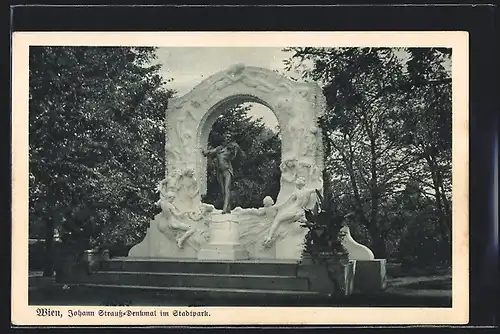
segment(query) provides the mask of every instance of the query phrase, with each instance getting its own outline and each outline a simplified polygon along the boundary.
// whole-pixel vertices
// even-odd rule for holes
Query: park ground
[[[29,305],[55,305],[108,306],[246,306],[258,305],[281,306],[296,306],[371,307],[451,307],[452,286],[451,268],[435,268],[410,272],[412,273],[402,272],[398,264],[388,264],[387,272],[388,276],[387,287],[385,291],[371,295],[354,295],[347,297],[340,297],[307,299],[303,298],[281,300],[275,298],[271,299],[264,297],[260,299],[232,299],[223,298],[219,300],[211,298],[210,300],[177,295],[169,295],[160,292],[139,290],[131,291],[125,291],[121,289],[105,289],[78,287],[69,287],[55,282],[54,278],[48,277],[43,277],[41,272],[30,272],[29,283]]]

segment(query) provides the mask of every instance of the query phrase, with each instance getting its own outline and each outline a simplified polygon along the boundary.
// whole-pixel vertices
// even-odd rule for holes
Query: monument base
[[[239,242],[239,231],[238,216],[231,214],[215,214],[211,216],[210,228],[210,241],[198,253],[198,260],[243,260],[249,258],[249,253],[243,248]]]
[[[309,290],[322,294],[330,295],[349,296],[353,294],[354,290],[354,278],[356,267],[356,261],[349,261],[345,263],[341,263],[334,259],[323,258],[324,263],[315,263],[309,255],[304,255],[301,263],[298,268],[298,277],[306,277],[309,281]]]
[[[386,288],[386,259],[375,259],[373,260],[356,260],[356,266],[354,278],[354,286],[357,291],[361,293],[373,293],[378,292]]]
[[[240,246],[236,245],[219,245],[209,244],[199,251],[198,256],[198,260],[242,260],[249,259],[249,255],[247,251]]]

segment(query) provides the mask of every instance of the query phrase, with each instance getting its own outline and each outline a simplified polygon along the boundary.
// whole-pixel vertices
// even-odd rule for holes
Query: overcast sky
[[[187,93],[203,80],[216,73],[224,70],[237,63],[242,63],[247,66],[254,66],[266,68],[273,70],[284,71],[284,67],[283,60],[288,59],[290,54],[282,51],[282,48],[270,47],[180,47],[163,47],[157,49],[157,63],[162,64],[162,72],[165,79],[174,79],[168,85],[168,87],[177,91],[177,96],[181,96]],[[272,112],[266,107],[260,104],[252,103],[252,108],[248,113],[255,117],[262,117],[264,122],[270,127],[274,129],[277,124],[277,120]],[[404,62],[408,55],[404,52],[397,52],[397,56]],[[288,75],[297,78],[301,77],[297,72],[290,73],[289,71]],[[450,69],[450,64],[444,65]]]
[[[253,47],[249,48],[231,47],[164,47],[158,49],[157,54],[158,57],[157,62],[163,65],[162,70],[164,77],[174,79],[168,85],[168,87],[177,91],[177,96],[181,96],[187,93],[203,80],[212,75],[224,70],[237,63],[242,63],[247,66],[254,66],[266,68],[273,70],[283,70],[283,60],[289,57],[288,53],[283,52],[281,48],[259,48]],[[262,117],[264,122],[270,127],[273,128],[278,124],[274,114],[266,107],[262,105],[253,103],[252,108],[249,114],[255,117]],[[297,73],[289,73],[293,76],[297,76]]]

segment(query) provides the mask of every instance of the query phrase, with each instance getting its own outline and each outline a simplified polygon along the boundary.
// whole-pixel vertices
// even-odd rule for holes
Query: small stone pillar
[[[354,288],[357,292],[364,293],[375,293],[385,289],[386,287],[386,259],[375,259],[373,252],[367,247],[355,241],[351,235],[348,226],[344,226],[341,231],[345,233],[342,243],[348,254],[348,258],[355,261]]]
[[[109,249],[104,249],[103,251],[102,249],[101,260],[106,261],[110,260],[110,253]]]
[[[239,226],[237,218],[237,215],[231,214],[212,214],[209,227],[210,235],[210,240],[198,253],[198,260],[241,260],[249,258],[249,254],[241,245],[239,241]]]
[[[384,290],[386,287],[386,259],[373,259],[371,260],[356,260],[356,267],[354,281],[354,285],[355,289],[361,293],[375,293]]]
[[[354,275],[356,268],[356,261],[340,261],[334,258],[333,254],[329,255],[328,253],[320,254],[318,259],[313,260],[309,254],[305,253],[299,264],[298,271],[298,277],[307,277],[309,280],[309,290],[323,294],[331,295],[333,294],[341,296],[349,296],[353,293],[354,287]]]
[[[85,250],[83,256],[82,263],[87,271],[91,272],[99,268],[100,264],[101,257],[96,250]]]

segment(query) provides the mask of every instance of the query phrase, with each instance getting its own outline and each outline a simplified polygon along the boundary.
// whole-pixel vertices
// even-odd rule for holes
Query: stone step
[[[91,283],[69,283],[71,284],[64,284],[68,286],[94,288],[113,289],[154,291],[158,294],[173,292],[183,292],[197,294],[213,294],[219,296],[227,293],[231,294],[254,295],[272,295],[295,296],[322,296],[316,292],[306,291],[284,290],[256,289],[221,288],[188,287],[177,287],[155,286],[124,285]]]
[[[82,279],[82,283],[129,285],[147,286],[193,288],[220,288],[220,287],[237,289],[284,290],[307,291],[309,287],[309,282],[307,278],[300,278],[292,276],[229,274],[186,273],[143,272],[111,271],[97,271]]]
[[[279,275],[290,276],[296,276],[298,265],[296,262],[282,263],[259,261],[239,261],[235,262],[213,261],[175,260],[144,260],[120,258],[116,258],[101,263],[100,271],[117,271],[140,272],[184,273],[203,273],[226,274],[243,274],[281,276]]]
[[[184,287],[169,287],[147,286],[103,284],[83,283],[85,284],[68,284],[71,288],[69,291],[99,296],[98,302],[102,307],[103,303],[111,303],[108,305],[149,306],[260,306],[266,306],[287,307],[297,305],[317,306],[318,300],[321,300],[322,296],[316,292],[284,290],[242,289],[228,288],[206,288]]]

